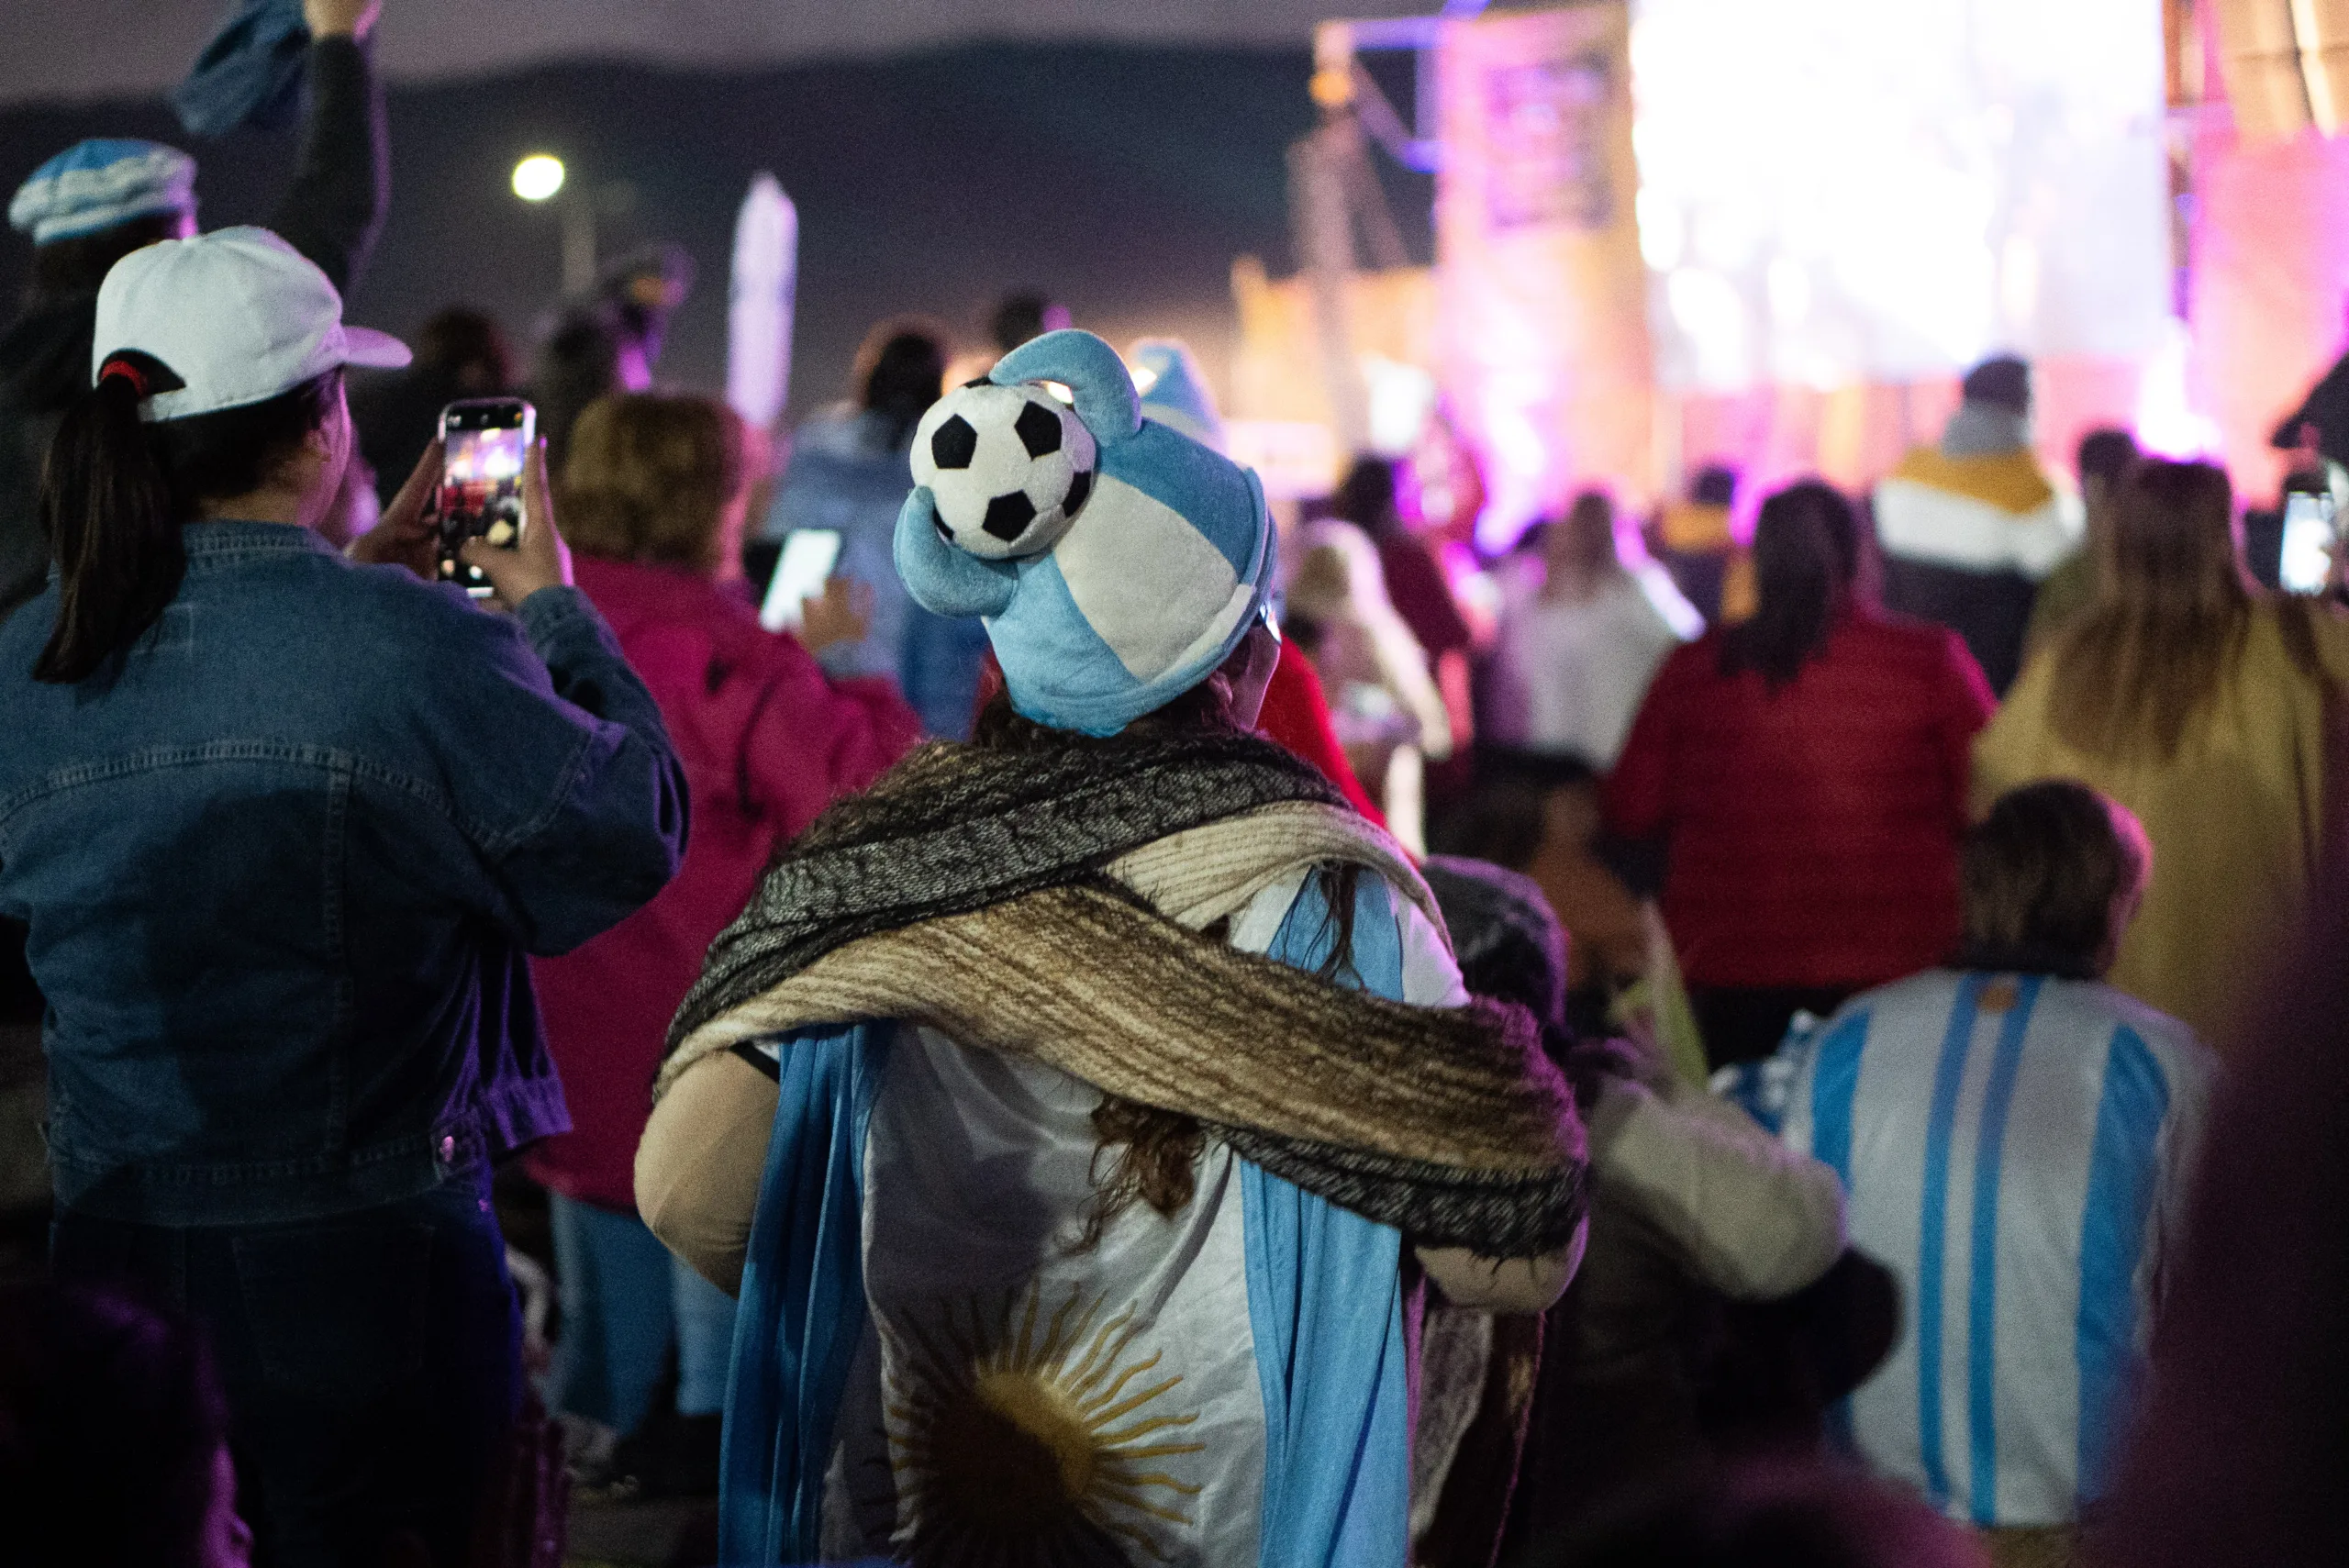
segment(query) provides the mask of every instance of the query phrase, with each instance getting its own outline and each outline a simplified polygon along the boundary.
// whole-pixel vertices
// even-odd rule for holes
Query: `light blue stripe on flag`
[[[1975,1524],[1987,1527],[1997,1522],[1996,1406],[1995,1402],[1997,1247],[2003,1140],[2031,1017],[2043,982],[2040,975],[2021,978],[2016,1000],[2003,1021],[1987,1078],[1977,1139],[1968,1310],[1968,1396],[1971,1511]]]
[[[1812,1155],[1833,1170],[1848,1193],[1850,1188],[1854,1107],[1863,1055],[1871,1017],[1863,1009],[1849,1016],[1819,1040],[1814,1049],[1811,1087]],[[1831,1407],[1826,1418],[1829,1440],[1840,1452],[1849,1455],[1857,1453],[1848,1395]]]
[[[2091,1152],[2082,1233],[2080,1292],[2076,1343],[2078,1385],[2078,1498],[2083,1510],[2101,1494],[2127,1418],[2136,1353],[2135,1279],[2155,1187],[2159,1132],[2169,1110],[2170,1094],[2166,1075],[2141,1036],[2125,1026],[2116,1030],[2110,1047]]]
[[[1852,1014],[1823,1037],[1815,1049],[1811,1092],[1812,1156],[1831,1167],[1849,1190],[1854,1106],[1862,1058],[1871,1015],[1864,1010]]]
[[[1950,1153],[1959,1097],[1968,1057],[1984,976],[1967,973],[1961,980],[1940,1053],[1928,1128],[1921,1198],[1920,1253],[1916,1307],[1920,1460],[1932,1502],[1941,1507],[1951,1496],[1943,1448],[1942,1386],[1944,1251]]]

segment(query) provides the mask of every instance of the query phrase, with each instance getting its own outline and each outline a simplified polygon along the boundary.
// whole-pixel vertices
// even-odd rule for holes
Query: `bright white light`
[[[1364,354],[1359,359],[1367,390],[1369,446],[1372,451],[1391,457],[1407,454],[1418,446],[1438,397],[1435,381],[1425,370],[1373,354]]]
[[[1682,267],[1665,279],[1665,295],[1670,318],[1692,360],[1693,384],[1702,388],[1734,390],[1759,379],[1750,349],[1747,305],[1738,289],[1721,275],[1695,267]]]
[[[565,168],[561,160],[549,154],[533,154],[521,159],[513,169],[511,183],[515,195],[525,201],[539,202],[549,199],[560,191],[565,180]]]
[[[2174,459],[2202,458],[2221,451],[2221,433],[2214,421],[2194,408],[2188,388],[2189,340],[2183,323],[2172,322],[2158,350],[2143,370],[2134,417],[2138,441],[2145,450]]]
[[[1803,262],[1791,256],[1782,255],[1771,263],[1768,272],[1768,292],[1773,317],[1780,323],[1791,326],[1801,322],[1809,313],[1813,296],[1809,271]]]
[[[1685,250],[1685,227],[1678,208],[1659,191],[1643,187],[1634,199],[1642,256],[1651,270],[1666,273],[1680,264]]]
[[[1746,0],[1634,0],[1633,55],[1642,250],[1661,282],[1653,317],[1658,378],[1669,389],[1731,390],[1769,383],[1899,382],[1950,373],[1990,350],[2142,361],[2157,350],[2170,306],[2162,16],[2157,0],[1811,0],[1771,6]],[[1743,302],[1732,328],[1723,292]]]

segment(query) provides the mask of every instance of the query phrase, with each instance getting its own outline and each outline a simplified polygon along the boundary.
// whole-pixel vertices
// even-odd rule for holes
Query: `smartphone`
[[[2279,585],[2290,594],[2310,595],[2324,594],[2331,586],[2339,539],[2334,521],[2334,503],[2331,495],[2295,491],[2285,495],[2278,576]]]
[[[760,625],[771,631],[796,631],[803,621],[803,600],[821,595],[841,554],[842,536],[837,529],[802,528],[788,532],[760,613]]]
[[[486,538],[492,544],[511,548],[518,539],[523,521],[522,474],[535,438],[535,408],[518,397],[456,401],[443,409],[439,429],[444,445],[443,469],[437,496],[440,579],[460,584],[471,597],[486,597],[493,592],[485,576],[459,559],[457,552],[467,538]]]

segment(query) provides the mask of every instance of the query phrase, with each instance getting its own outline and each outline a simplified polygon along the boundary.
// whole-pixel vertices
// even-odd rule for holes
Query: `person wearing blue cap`
[[[1531,1312],[1557,1298],[1582,1244],[1583,1137],[1569,1092],[1522,1008],[1469,1000],[1432,895],[1408,857],[1309,766],[1253,730],[1279,644],[1268,615],[1275,543],[1256,475],[1143,412],[1124,364],[1098,337],[1064,329],[1028,343],[924,415],[895,551],[907,590],[934,614],[980,617],[1006,677],[970,744],[930,745],[796,839],[709,955],[676,1020],[635,1174],[639,1207],[658,1236],[741,1301],[722,1461],[720,1561],[758,1563],[868,1558],[934,1562],[1404,1563],[1408,1553],[1410,1359],[1406,1338],[1422,1273],[1456,1304]],[[1020,458],[1066,462],[1042,506],[998,493],[974,528],[947,476]]]
[[[37,495],[41,462],[61,411],[85,387],[96,290],[115,261],[143,245],[195,232],[195,160],[175,148],[132,139],[96,139],[78,143],[39,166],[16,192],[8,206],[8,224],[35,246],[24,306],[0,335],[0,620],[40,591],[50,560],[38,520]],[[301,8],[312,39],[308,52],[309,103],[296,176],[267,225],[319,266],[338,288],[347,288],[373,242],[388,197],[383,97],[365,44],[383,0],[304,0]]]

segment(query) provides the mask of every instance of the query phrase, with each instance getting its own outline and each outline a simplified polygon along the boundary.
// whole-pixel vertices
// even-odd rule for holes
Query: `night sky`
[[[794,416],[843,393],[848,359],[870,322],[900,310],[935,313],[975,345],[993,301],[1008,288],[1042,287],[1069,301],[1079,322],[1120,341],[1145,329],[1187,333],[1219,381],[1232,325],[1227,273],[1236,255],[1256,253],[1278,274],[1290,267],[1285,150],[1312,125],[1307,50],[979,45],[902,57],[726,74],[684,73],[636,65],[572,65],[392,90],[393,203],[382,245],[351,302],[351,318],[405,332],[441,304],[473,303],[497,314],[521,346],[553,296],[560,272],[556,218],[510,195],[509,169],[521,153],[548,150],[566,159],[573,184],[628,187],[629,206],[604,224],[605,254],[652,237],[683,242],[701,268],[701,284],[674,326],[663,378],[714,390],[723,384],[725,276],[734,213],[751,173],[771,168],[799,206],[802,263],[792,401]],[[0,112],[0,188],[11,189],[44,157],[84,135],[141,135],[177,142],[197,154],[206,227],[264,218],[290,171],[293,139],[243,133],[217,144],[190,143],[159,101]],[[1390,170],[1393,203],[1414,250],[1428,250],[1428,183]],[[14,298],[27,252],[13,235],[0,259],[0,291]]]

